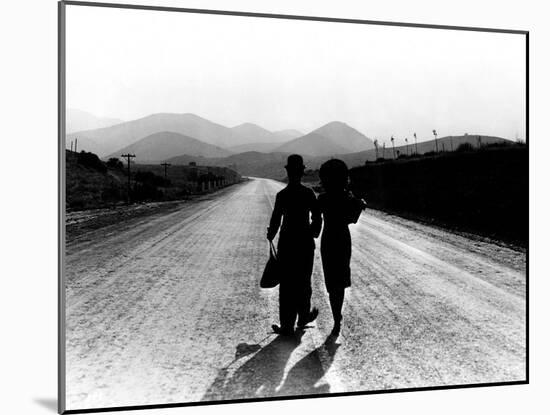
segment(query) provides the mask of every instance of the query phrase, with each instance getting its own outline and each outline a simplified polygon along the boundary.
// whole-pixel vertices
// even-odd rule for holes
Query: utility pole
[[[127,159],[127,173],[128,177],[127,190],[127,203],[130,204],[130,191],[131,183],[130,172],[130,168],[131,158],[137,157],[133,154],[127,153],[129,154],[124,154],[120,156]]]
[[[417,142],[417,135],[415,131],[414,135],[415,143],[415,151],[416,155],[418,155]]]
[[[164,167],[164,177],[166,183],[167,180],[167,167],[172,165],[169,163],[164,162],[164,163],[159,164]]]
[[[392,134],[391,139],[393,151],[393,156],[394,160],[396,158],[395,153],[394,138]]]
[[[385,159],[385,150],[386,146],[384,141],[383,146],[383,159]]]
[[[70,146],[70,150],[72,154],[73,151],[73,141],[71,141]]]
[[[453,145],[452,134],[450,137],[451,152],[455,151],[453,149]]]
[[[74,146],[75,150],[75,154],[77,151],[77,138],[75,138],[75,148]]]
[[[438,152],[438,148],[437,133],[435,129],[433,130],[433,134],[435,138],[436,152]]]

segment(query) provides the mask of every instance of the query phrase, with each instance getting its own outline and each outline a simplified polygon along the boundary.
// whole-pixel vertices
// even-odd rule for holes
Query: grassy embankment
[[[187,198],[193,195],[206,193],[238,182],[242,179],[239,174],[230,169],[222,167],[198,166],[168,166],[166,181],[164,177],[164,167],[157,165],[146,165],[132,164],[130,178],[130,202],[149,202],[179,200]],[[66,205],[68,210],[80,210],[118,206],[127,202],[128,192],[128,179],[127,168],[120,162],[103,162],[93,153],[77,153],[66,151]]]
[[[350,169],[350,187],[354,194],[365,199],[370,207],[408,218],[441,226],[452,230],[471,233],[524,247],[528,245],[528,147],[521,144],[491,145],[479,149],[463,148],[459,151],[425,155],[417,157],[405,157],[395,160],[380,160]],[[311,183],[318,181],[318,170],[306,180]],[[316,185],[316,190],[322,190]]]

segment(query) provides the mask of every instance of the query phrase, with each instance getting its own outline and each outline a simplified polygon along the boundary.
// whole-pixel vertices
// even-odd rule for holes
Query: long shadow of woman
[[[251,398],[325,393],[329,392],[330,386],[326,384],[315,388],[316,383],[321,379],[332,362],[339,344],[335,344],[333,340],[327,339],[324,344],[310,353],[298,362],[288,373],[283,385],[279,388],[284,376],[284,371],[290,356],[300,343],[303,332],[299,332],[294,338],[280,336],[264,347],[248,361],[232,373],[231,365],[239,358],[239,354],[257,350],[258,345],[247,345],[241,344],[237,346],[236,360],[219,371],[218,375],[203,396],[202,401],[244,399]],[[321,354],[323,358],[324,367],[321,363]]]
[[[311,352],[294,365],[288,373],[284,383],[281,388],[277,391],[276,395],[309,395],[330,393],[330,385],[326,382],[316,386],[322,379],[332,364],[337,350],[341,345],[335,342],[335,337],[329,336],[322,345]]]
[[[283,377],[285,367],[293,351],[299,346],[303,332],[296,332],[295,336],[290,337],[278,336],[263,348],[245,363],[233,372],[232,365],[245,354],[259,349],[258,345],[239,344],[237,347],[235,360],[220,370],[216,378],[202,397],[202,401],[237,399],[264,397],[273,396]]]

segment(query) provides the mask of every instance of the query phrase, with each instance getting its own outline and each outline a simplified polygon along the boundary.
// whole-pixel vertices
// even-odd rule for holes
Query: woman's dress
[[[351,238],[348,226],[351,223],[356,223],[363,208],[363,201],[354,197],[350,192],[340,192],[338,193],[326,193],[319,196],[319,204],[323,217],[323,230],[321,240],[321,251],[322,263],[326,287],[328,292],[340,290],[350,287],[351,283],[350,261],[352,249],[351,244]]]

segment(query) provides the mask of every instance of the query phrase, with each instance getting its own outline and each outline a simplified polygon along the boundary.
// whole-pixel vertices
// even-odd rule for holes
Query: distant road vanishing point
[[[313,278],[313,303],[320,308],[319,319],[294,341],[278,339],[268,328],[278,320],[278,289],[261,290],[258,283],[269,251],[265,235],[275,194],[285,185],[268,179],[253,179],[184,205],[176,211],[136,219],[94,230],[70,242],[66,248],[66,305],[67,409],[75,409],[342,392],[526,380],[526,254],[488,242],[479,241],[368,209],[357,224],[350,227],[353,239],[352,284],[345,301],[342,334],[335,343],[326,339],[333,324],[324,285],[318,246]]]

